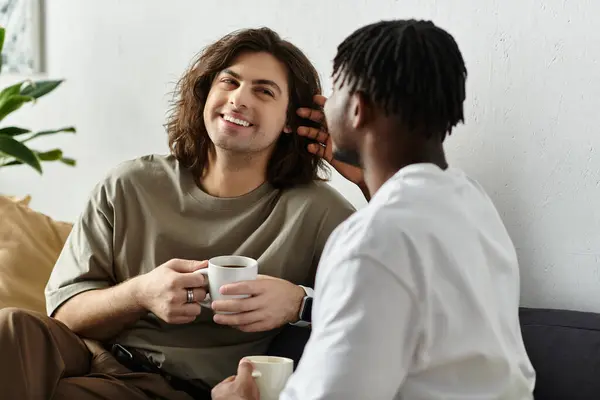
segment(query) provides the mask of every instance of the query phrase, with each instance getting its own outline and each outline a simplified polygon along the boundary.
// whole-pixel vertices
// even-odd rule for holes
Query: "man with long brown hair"
[[[210,398],[210,387],[234,372],[241,357],[264,353],[274,337],[287,324],[309,324],[305,311],[323,247],[332,230],[354,211],[349,203],[318,176],[324,164],[316,150],[308,151],[310,140],[295,133],[301,125],[319,127],[297,116],[298,107],[315,107],[312,98],[321,91],[317,73],[303,52],[267,28],[236,31],[205,48],[177,85],[177,98],[167,124],[171,154],[167,156],[151,155],[128,161],[111,171],[94,189],[58,260],[46,288],[48,317],[10,308],[0,311],[0,351],[5,366],[0,383],[0,391],[5,398],[166,398],[171,399]],[[214,301],[211,309],[202,309],[198,303],[206,296],[204,276],[193,272],[206,267],[206,260],[216,255],[242,254],[259,260],[259,280],[230,285],[224,290],[231,294],[251,294],[249,298],[233,301]],[[212,310],[231,313],[215,315]]]

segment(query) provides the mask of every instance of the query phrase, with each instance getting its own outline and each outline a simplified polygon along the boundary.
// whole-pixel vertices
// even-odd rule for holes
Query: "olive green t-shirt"
[[[196,185],[190,172],[181,166],[173,156],[150,155],[123,163],[112,171],[95,187],[82,214],[76,223],[56,263],[46,288],[47,313],[52,316],[60,305],[72,297],[87,290],[106,288],[150,271],[173,258],[202,260],[221,255],[245,255],[259,260],[259,273],[285,279],[296,284],[312,286],[320,256],[330,233],[355,210],[350,203],[326,183],[318,182],[279,191],[266,183],[246,195],[234,198],[218,198],[208,195]],[[168,324],[150,313],[117,336],[113,341],[143,350],[167,372],[185,379],[201,379],[212,386],[235,372],[238,362],[244,356],[264,353],[279,329],[267,332],[245,333],[230,327],[214,324],[212,310],[203,307],[202,312],[194,322],[180,325]]]

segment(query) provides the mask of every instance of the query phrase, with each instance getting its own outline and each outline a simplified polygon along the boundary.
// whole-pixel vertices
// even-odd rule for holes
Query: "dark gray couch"
[[[536,400],[600,400],[600,314],[561,310],[521,308],[520,317],[522,333],[528,354],[536,371],[537,379],[534,396]],[[290,326],[284,329],[271,345],[269,354],[290,357],[298,363],[310,334],[309,330]]]
[[[521,308],[520,313],[521,330],[528,354],[537,374],[537,379],[535,393],[535,400],[559,399],[572,400],[600,400],[600,314],[562,310]]]

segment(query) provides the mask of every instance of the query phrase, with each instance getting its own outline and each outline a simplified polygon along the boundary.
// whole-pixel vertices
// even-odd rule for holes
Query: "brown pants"
[[[133,372],[122,365],[106,350],[100,346],[88,346],[63,324],[42,314],[13,308],[0,309],[0,398],[25,400],[32,399],[141,399],[155,399],[192,400],[190,396],[183,392],[174,390],[161,375],[149,373]]]

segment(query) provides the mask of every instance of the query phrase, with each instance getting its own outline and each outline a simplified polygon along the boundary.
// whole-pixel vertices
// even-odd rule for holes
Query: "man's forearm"
[[[80,336],[101,341],[109,339],[115,336],[127,326],[135,322],[147,312],[138,302],[136,296],[137,287],[135,278],[110,288],[87,291],[77,295],[65,302],[55,313],[54,317],[66,325],[74,332]]]

